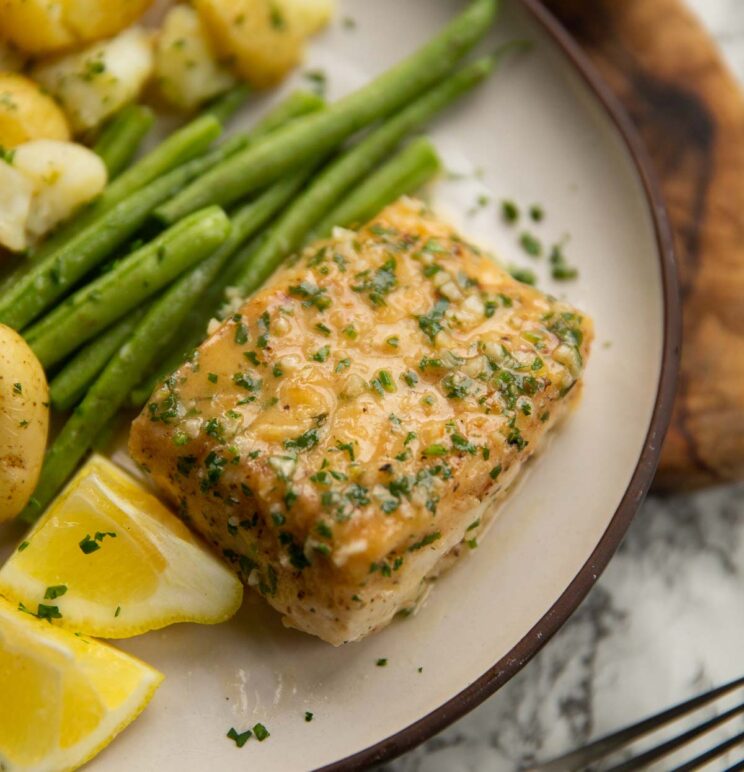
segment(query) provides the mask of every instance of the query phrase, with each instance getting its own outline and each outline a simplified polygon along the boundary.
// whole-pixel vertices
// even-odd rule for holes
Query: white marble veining
[[[604,575],[571,620],[524,670],[483,705],[427,743],[384,767],[386,772],[508,772],[559,755],[604,734],[744,673],[744,484],[686,496],[649,499]],[[744,0],[688,0],[716,37],[733,71],[744,83]],[[719,740],[743,730],[744,719],[738,719],[690,750],[699,752]],[[744,759],[744,745],[707,768],[720,771]],[[669,770],[684,757],[672,756],[653,769]]]

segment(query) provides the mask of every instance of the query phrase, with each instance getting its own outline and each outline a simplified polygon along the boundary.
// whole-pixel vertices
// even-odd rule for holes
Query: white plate
[[[534,463],[481,546],[441,579],[422,612],[362,642],[335,649],[311,637],[283,629],[278,616],[259,599],[250,596],[233,622],[216,627],[178,626],[119,643],[165,673],[166,679],[147,711],[88,767],[97,771],[306,770],[340,762],[348,768],[399,753],[454,720],[510,678],[571,613],[612,554],[650,482],[671,403],[677,336],[675,285],[663,209],[651,202],[653,187],[642,170],[622,117],[614,114],[566,40],[559,44],[543,26],[550,21],[532,0],[507,6],[497,29],[498,39],[527,38],[537,42],[533,51],[507,63],[499,74],[438,121],[432,133],[450,169],[470,173],[470,179],[436,184],[434,206],[507,261],[538,268],[541,287],[567,297],[595,319],[597,335],[580,407]],[[463,6],[454,0],[345,1],[332,29],[315,42],[307,66],[328,72],[331,98],[346,92],[422,43]],[[545,222],[530,228],[548,243],[570,234],[567,255],[580,269],[580,280],[560,284],[550,281],[545,259],[536,263],[523,255],[515,230],[502,225],[497,204],[503,198],[545,206]],[[243,731],[260,720],[272,736],[239,749],[224,736],[231,726]],[[468,215],[482,192],[489,193],[492,203]],[[18,531],[8,527],[0,535],[7,551]],[[344,16],[356,20],[354,29],[341,23]],[[377,658],[387,658],[387,667],[376,667]]]

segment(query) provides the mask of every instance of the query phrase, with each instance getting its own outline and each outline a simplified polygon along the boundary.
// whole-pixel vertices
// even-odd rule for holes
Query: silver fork
[[[744,687],[744,676],[670,708],[660,713],[594,741],[584,747],[547,762],[529,767],[527,772],[578,772],[626,747],[640,738],[663,727],[724,696]],[[613,766],[602,768],[607,772],[629,772],[646,769],[654,763],[738,715],[744,714],[744,700],[732,707],[669,740],[662,742],[651,749]],[[744,730],[686,762],[673,768],[675,772],[690,772],[701,768],[730,750],[744,744]],[[744,768],[744,747],[739,760],[725,772],[741,772]]]

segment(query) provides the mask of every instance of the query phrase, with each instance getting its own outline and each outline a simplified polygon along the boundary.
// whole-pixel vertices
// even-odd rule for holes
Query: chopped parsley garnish
[[[271,27],[279,31],[285,29],[286,25],[286,20],[280,7],[272,0],[269,10]]]
[[[407,551],[411,552],[416,551],[425,547],[431,544],[441,538],[441,533],[437,531],[429,534],[419,541],[410,546]]]
[[[286,449],[309,450],[313,448],[318,444],[320,440],[317,428],[312,428],[295,438],[283,441],[284,446]]]
[[[447,455],[448,451],[447,447],[441,444],[432,444],[425,448],[423,452],[425,456],[430,457],[438,457],[442,456]]]
[[[529,212],[530,218],[535,222],[540,222],[544,219],[545,215],[544,210],[540,205],[535,204],[529,207]]]
[[[262,742],[270,736],[269,732],[263,724],[258,723],[253,726],[253,732],[256,738],[260,742]]]
[[[250,738],[253,733],[250,729],[239,734],[235,728],[230,728],[226,735],[229,739],[233,740],[238,748],[242,748]]]
[[[247,326],[239,315],[232,318],[237,322],[234,338],[236,344],[243,345],[248,341],[248,330]]]
[[[44,599],[50,599],[52,600],[62,596],[66,593],[68,589],[66,585],[56,585],[47,587],[44,595]]]
[[[476,446],[461,435],[456,433],[451,436],[453,447],[460,451],[473,455],[476,453]]]
[[[251,373],[246,373],[238,372],[233,375],[233,382],[238,386],[252,393],[260,390],[262,385],[262,380],[256,377]]]
[[[355,461],[355,453],[353,443],[344,443],[338,442],[336,447],[339,451],[343,451],[347,452],[351,461]]]
[[[62,618],[62,615],[57,605],[50,605],[39,603],[36,615],[39,619],[46,619],[49,621]]]
[[[520,244],[527,254],[533,257],[539,257],[542,253],[542,244],[538,238],[528,232],[523,232],[520,237]]]
[[[558,281],[563,281],[572,280],[578,277],[578,269],[568,264],[565,257],[562,244],[557,244],[552,247],[549,259],[551,266],[551,272],[552,278]]]
[[[19,545],[17,549],[18,552],[21,552],[28,548],[31,542],[27,541],[22,541]]]
[[[323,363],[327,360],[330,354],[330,345],[325,345],[312,355],[311,360]]]
[[[12,389],[13,393],[17,395],[21,395],[23,392],[23,388],[22,384],[17,382],[13,384]]]
[[[218,379],[218,375],[215,373],[211,373],[210,371],[207,376],[208,381],[212,383],[217,383]]]
[[[531,286],[535,286],[537,282],[536,274],[530,269],[513,266],[509,268],[510,275],[516,280],[524,284]]]
[[[79,547],[84,554],[90,554],[100,549],[101,547],[101,543],[105,537],[116,538],[117,534],[114,532],[95,532],[93,539],[88,533],[79,543]]]
[[[387,665],[388,663],[388,659],[386,658],[378,658],[376,662],[376,666],[379,667],[383,667]]]
[[[320,311],[326,310],[332,303],[331,299],[327,296],[327,289],[319,287],[311,282],[303,281],[298,285],[290,286],[289,291],[290,295],[303,299],[303,306],[307,308],[314,307]]]
[[[327,84],[327,74],[322,70],[310,70],[305,72],[303,76],[309,83],[311,87],[318,95],[323,96],[325,95]]]
[[[403,373],[401,377],[408,386],[412,388],[417,384],[419,380],[417,374],[413,371],[409,370]]]
[[[503,200],[501,207],[502,217],[507,223],[512,224],[516,223],[521,215],[516,204],[512,201],[508,200]]]
[[[436,336],[443,328],[442,320],[449,305],[448,301],[444,299],[440,299],[428,313],[418,317],[418,323],[420,328],[429,339],[433,343]]]
[[[502,470],[502,469],[501,465],[496,465],[490,470],[489,474],[492,480],[493,479],[497,479],[500,474]]]
[[[267,348],[270,329],[270,317],[267,310],[260,315],[258,322],[258,326],[259,336],[257,340],[257,344],[258,348],[263,349]]]
[[[310,722],[312,721],[314,717],[313,713],[309,711],[305,711],[304,718],[305,722]]]
[[[397,288],[398,284],[396,274],[396,262],[392,257],[372,273],[368,270],[357,274],[355,278],[361,282],[351,287],[356,292],[367,294],[370,301],[373,305],[378,306],[385,305],[385,296]]]
[[[335,368],[335,372],[338,373],[342,372],[345,369],[349,368],[351,364],[351,360],[348,358],[342,358],[337,364]]]

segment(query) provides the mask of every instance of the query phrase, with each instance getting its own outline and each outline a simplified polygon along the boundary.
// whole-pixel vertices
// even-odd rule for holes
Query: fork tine
[[[597,740],[579,749],[548,762],[530,767],[531,772],[569,772],[583,769],[589,764],[608,755],[672,721],[695,710],[744,685],[744,676],[735,680],[697,696],[646,719]]]
[[[621,764],[612,767],[607,772],[633,772],[647,768],[649,764],[681,747],[737,715],[744,714],[744,703],[741,704],[714,717],[696,727],[685,732],[681,735],[666,742]]]
[[[673,772],[692,772],[713,760],[717,758],[730,749],[740,744],[744,743],[744,731],[721,743],[682,765],[676,768]],[[737,765],[730,768],[728,772],[732,772],[736,768],[740,769],[744,768],[744,760]]]

